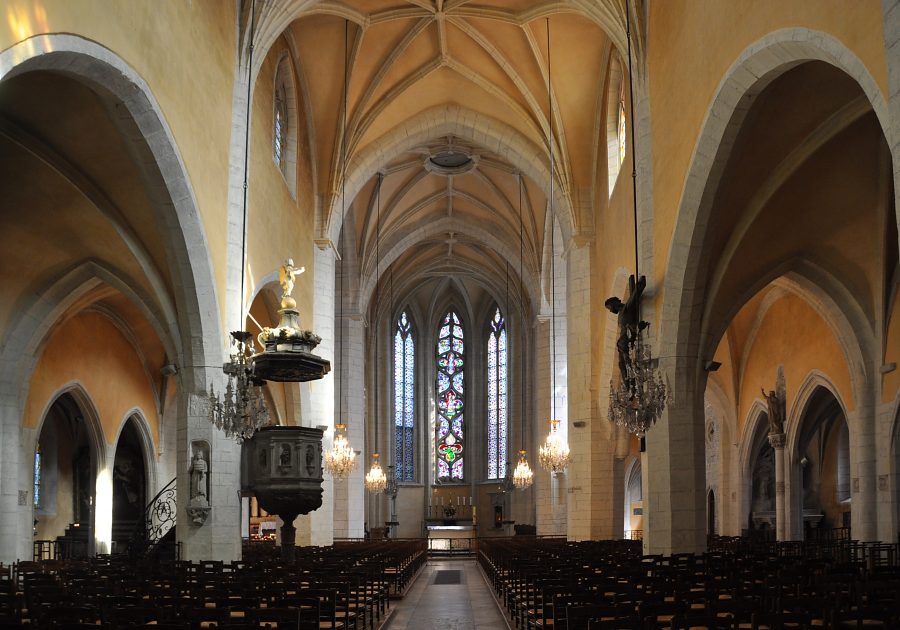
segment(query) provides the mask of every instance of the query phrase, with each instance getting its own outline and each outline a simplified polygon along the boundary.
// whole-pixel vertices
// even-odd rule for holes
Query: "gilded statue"
[[[305,272],[305,267],[296,268],[291,257],[279,268],[279,280],[282,290],[282,308],[296,308],[296,303],[292,297],[292,293],[294,286],[296,276]]]

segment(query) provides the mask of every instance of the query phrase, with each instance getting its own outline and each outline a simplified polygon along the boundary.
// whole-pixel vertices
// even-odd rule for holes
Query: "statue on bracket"
[[[192,446],[193,454],[190,471],[190,498],[187,510],[193,524],[200,526],[204,524],[211,509],[209,501],[209,444],[204,441],[193,441]]]
[[[775,390],[770,390],[767,394],[765,389],[761,389],[762,395],[766,399],[768,411],[768,435],[780,435],[784,433],[784,424],[786,417],[786,387],[783,366],[780,365],[777,370],[776,383]]]

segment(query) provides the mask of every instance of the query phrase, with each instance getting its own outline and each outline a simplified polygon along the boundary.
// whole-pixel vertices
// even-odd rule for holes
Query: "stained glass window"
[[[617,128],[618,148],[618,161],[619,167],[624,162],[626,151],[626,119],[624,98],[619,102]]]
[[[41,496],[41,479],[42,467],[41,462],[42,456],[39,443],[35,452],[34,463],[34,475],[33,498],[33,504],[36,508],[40,506]]]
[[[288,125],[287,116],[287,101],[285,91],[283,86],[279,85],[275,90],[274,103],[273,146],[273,159],[280,169],[284,170],[284,161],[287,137],[287,129]]]
[[[394,474],[397,481],[414,481],[414,342],[411,323],[406,312],[403,312],[398,320],[394,340],[394,413],[395,421],[394,444]]]
[[[454,311],[450,311],[443,319],[438,336],[436,359],[437,384],[436,388],[437,404],[436,450],[437,476],[439,480],[463,481],[464,421],[465,393],[464,370],[464,335],[460,320]]]
[[[488,365],[488,479],[501,479],[506,476],[508,419],[507,412],[507,390],[508,380],[507,357],[507,336],[505,319],[498,307],[489,325],[487,345]]]

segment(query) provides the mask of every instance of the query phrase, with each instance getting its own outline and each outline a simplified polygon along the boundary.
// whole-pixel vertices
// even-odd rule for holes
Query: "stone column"
[[[317,354],[332,362],[332,371],[322,379],[309,383],[310,405],[311,413],[303,418],[303,426],[326,426],[328,430],[323,441],[323,450],[330,448],[334,422],[334,397],[336,377],[334,361],[334,350],[336,346],[336,331],[334,311],[335,301],[335,269],[336,251],[331,240],[317,240],[314,252],[314,300],[312,329],[323,339],[316,349]],[[320,508],[308,515],[297,517],[297,544],[326,546],[332,544],[334,527],[334,496],[332,479],[326,474],[323,483],[323,503]]]
[[[788,529],[786,521],[785,498],[785,476],[784,457],[785,433],[770,433],[768,436],[769,443],[775,451],[776,501],[776,540],[781,541],[786,540]]]

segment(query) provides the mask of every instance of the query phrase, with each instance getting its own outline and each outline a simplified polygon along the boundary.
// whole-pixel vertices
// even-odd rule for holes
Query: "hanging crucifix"
[[[605,302],[605,306],[609,311],[618,316],[618,337],[616,343],[619,361],[619,368],[622,380],[626,387],[630,392],[630,385],[627,368],[630,350],[637,338],[640,331],[648,327],[649,323],[640,319],[640,301],[646,285],[646,277],[642,276],[636,281],[635,276],[631,275],[628,282],[629,292],[624,302],[618,297],[610,297]]]

